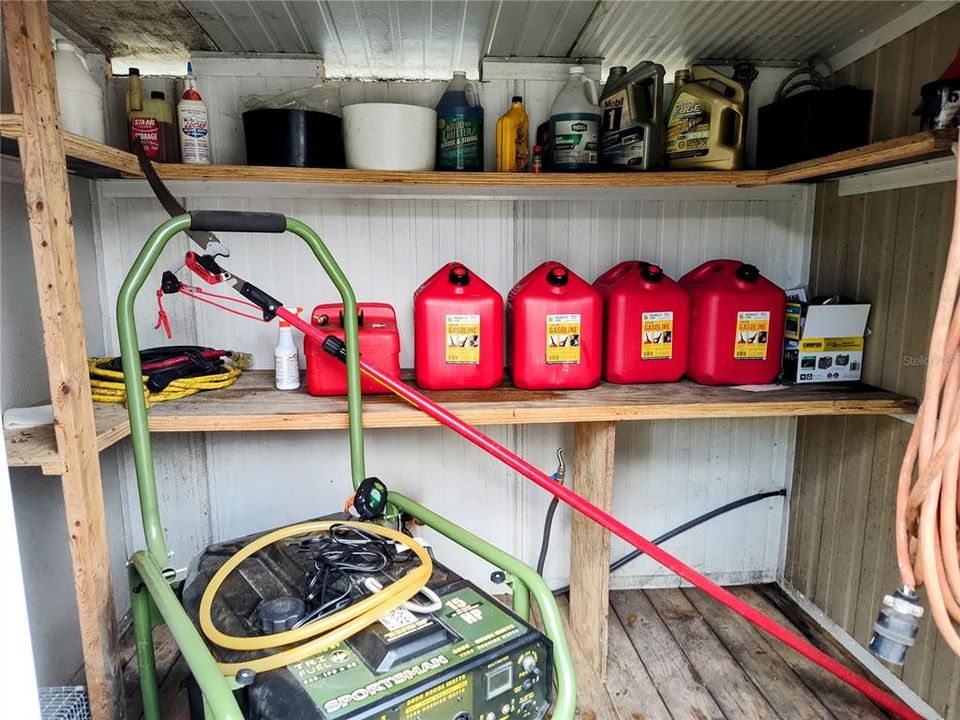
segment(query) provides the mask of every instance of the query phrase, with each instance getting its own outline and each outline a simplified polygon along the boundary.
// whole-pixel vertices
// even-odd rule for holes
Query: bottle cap
[[[645,264],[641,266],[641,276],[648,281],[656,283],[660,282],[663,277],[663,270],[659,266],[652,264]]]
[[[279,328],[284,328],[291,327],[291,324],[287,321],[280,319],[279,324]],[[297,307],[295,315],[299,316],[303,309],[302,307]]]
[[[466,71],[460,70],[454,70],[453,72],[453,76],[456,77],[466,77]]]
[[[187,74],[189,75],[193,75],[192,62],[188,61],[187,66]]]
[[[612,66],[609,71],[608,79],[618,77],[626,74],[627,70],[627,66]]]
[[[155,91],[151,91],[151,99],[156,99],[165,100],[165,94],[163,91],[159,91],[153,90]]]
[[[66,39],[57,39],[55,43],[56,50],[76,51],[77,47],[74,43]]]
[[[736,277],[746,282],[753,283],[758,279],[760,274],[758,268],[751,264],[744,263],[740,265],[735,272]]]
[[[547,277],[547,279],[550,284],[557,286],[561,286],[566,285],[569,279],[569,271],[564,267],[560,265],[556,265],[549,270]]]
[[[449,280],[452,284],[462,286],[469,284],[470,280],[470,275],[468,269],[462,265],[454,265],[449,272]]]
[[[512,97],[512,102],[515,103],[522,103],[523,99],[522,96],[517,95]]]
[[[140,75],[140,71],[138,68],[134,67],[130,67],[128,70],[128,75],[131,76],[138,76]]]
[[[585,68],[582,66],[572,66],[568,69],[570,74],[582,74],[585,72]]]

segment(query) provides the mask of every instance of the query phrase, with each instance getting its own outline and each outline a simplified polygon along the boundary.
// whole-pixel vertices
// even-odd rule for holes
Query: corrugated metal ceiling
[[[223,52],[312,53],[322,56],[331,77],[446,78],[456,68],[475,73],[484,56],[553,57],[604,57],[608,66],[653,59],[672,69],[696,59],[737,59],[792,61],[829,56],[913,8],[918,2],[843,0],[689,0],[279,0],[165,0],[181,7],[181,12],[166,16],[172,26],[164,31],[180,43],[170,51],[183,53],[183,42],[199,45],[185,50],[218,49]],[[128,51],[140,41],[144,52],[157,52],[157,37],[148,30],[150,17],[156,22],[157,3],[113,0],[88,0],[82,3],[53,0],[52,11],[109,54],[120,44]],[[110,22],[86,22],[84,18],[115,18]],[[947,8],[953,2],[927,2]]]

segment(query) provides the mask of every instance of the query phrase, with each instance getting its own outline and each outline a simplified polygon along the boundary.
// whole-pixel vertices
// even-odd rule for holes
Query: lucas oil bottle
[[[457,70],[437,106],[436,169],[443,171],[483,171],[483,112],[476,83],[467,80],[465,72]]]
[[[742,168],[745,138],[746,92],[743,85],[705,66],[695,66],[677,72],[675,76],[675,94],[667,118],[666,156],[669,167],[677,169],[699,169],[738,170]]]
[[[626,66],[616,66],[611,68],[600,99],[601,122],[600,131],[600,164],[619,169],[644,170],[657,168],[662,164],[663,142],[660,121],[662,115],[664,66],[648,61],[643,61],[628,72]]]
[[[583,66],[570,67],[570,76],[566,84],[557,96],[550,110],[550,169],[557,171],[595,171],[598,163],[598,135],[600,118],[597,82],[585,76]]]

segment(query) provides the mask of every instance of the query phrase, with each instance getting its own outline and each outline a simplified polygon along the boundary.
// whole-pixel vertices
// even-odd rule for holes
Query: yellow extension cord
[[[300,645],[259,659],[235,663],[218,663],[218,668],[228,678],[241,669],[265,672],[301,661],[345,640],[412,598],[425,586],[432,573],[432,562],[425,548],[412,538],[398,531],[374,524],[351,521],[315,521],[288,526],[257,538],[232,556],[215,574],[204,591],[199,608],[200,627],[207,638],[220,647],[248,651],[272,649],[303,641]],[[384,589],[338,612],[316,621],[288,631],[262,636],[243,637],[227,635],[215,627],[212,618],[213,601],[223,582],[245,560],[260,550],[274,543],[297,536],[327,531],[335,525],[352,527],[390,539],[407,547],[420,559],[420,565]]]
[[[224,363],[224,372],[200,377],[176,379],[160,392],[151,392],[146,385],[147,376],[143,376],[143,391],[148,409],[153,403],[180,399],[193,395],[201,391],[225,388],[235,383],[242,371],[230,364]],[[92,398],[95,402],[116,403],[126,403],[126,393],[123,373],[99,366],[112,358],[88,358],[88,362],[91,384]]]

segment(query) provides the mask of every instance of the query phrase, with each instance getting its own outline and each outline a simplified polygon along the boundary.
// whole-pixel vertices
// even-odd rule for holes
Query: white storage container
[[[103,90],[90,74],[87,64],[77,47],[69,40],[57,39],[54,56],[57,79],[58,94],[63,130],[86,137],[101,143],[105,142],[105,135],[103,105]]]

